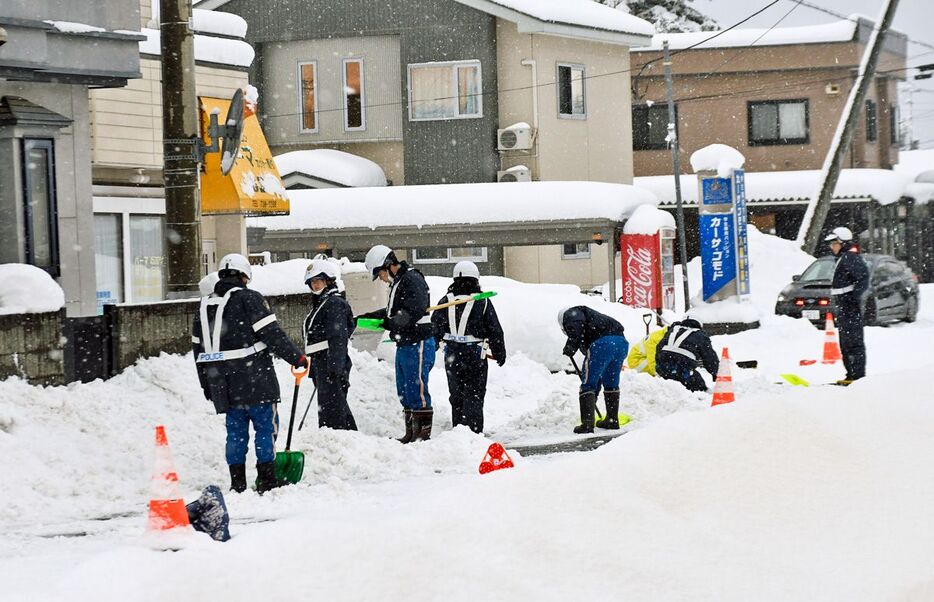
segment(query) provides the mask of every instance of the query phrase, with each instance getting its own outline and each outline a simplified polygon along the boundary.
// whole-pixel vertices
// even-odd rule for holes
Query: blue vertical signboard
[[[736,254],[736,240],[734,228],[734,217],[732,212],[700,214],[699,218],[699,230],[701,253],[703,289],[703,298],[705,302],[735,280],[737,271]]]
[[[734,196],[735,202],[735,225],[737,276],[737,287],[739,295],[748,295],[750,291],[749,261],[747,227],[747,213],[745,193],[745,175],[743,170],[737,169],[733,174],[735,192]]]

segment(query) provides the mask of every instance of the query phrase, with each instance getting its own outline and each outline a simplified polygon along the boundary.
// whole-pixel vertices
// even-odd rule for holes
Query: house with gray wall
[[[0,46],[0,249],[0,263],[28,263],[48,271],[64,289],[68,315],[92,315],[97,312],[96,297],[94,220],[93,216],[89,104],[89,88],[124,87],[129,79],[140,77],[138,42],[145,37],[135,33],[140,25],[139,0],[109,0],[105,2],[78,2],[71,0],[4,0],[0,5],[0,24],[7,40]]]
[[[655,29],[648,22],[589,0],[566,0],[560,5],[512,0],[390,0],[375,3],[362,0],[268,0],[262,4],[246,0],[203,0],[196,6],[240,14],[249,24],[247,39],[257,51],[250,78],[261,91],[260,119],[273,153],[330,147],[377,162],[393,185],[410,185],[495,182],[584,180],[628,184],[632,179],[632,130],[630,104],[629,47],[648,44]],[[565,244],[514,246],[506,244],[466,249],[453,245],[410,250],[412,260],[427,273],[449,274],[450,264],[466,257],[478,262],[483,273],[504,274],[531,281],[562,282],[588,286],[605,281],[606,249],[570,240]]]

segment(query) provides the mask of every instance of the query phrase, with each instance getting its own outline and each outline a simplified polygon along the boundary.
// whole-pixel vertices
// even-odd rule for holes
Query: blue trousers
[[[619,386],[621,366],[626,360],[629,346],[624,336],[617,335],[602,337],[593,342],[587,352],[582,370],[582,383],[580,388],[581,392],[590,391],[599,393],[601,386],[607,390],[618,390]]]
[[[230,407],[226,413],[227,440],[226,445],[226,458],[228,465],[245,464],[249,441],[249,426],[252,421],[254,432],[254,443],[257,463],[263,463],[272,462],[275,458],[275,448],[274,443],[278,428],[278,417],[275,404],[269,403],[246,406]]]
[[[428,409],[432,407],[428,384],[429,373],[435,362],[436,344],[434,338],[429,338],[412,345],[398,345],[396,350],[395,363],[395,372],[397,391],[400,401],[404,409]]]

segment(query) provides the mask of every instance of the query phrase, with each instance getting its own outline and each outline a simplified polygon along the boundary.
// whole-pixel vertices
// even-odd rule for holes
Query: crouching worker
[[[604,419],[596,423],[596,427],[615,430],[628,421],[628,416],[619,415],[620,392],[619,385],[621,368],[627,357],[628,343],[624,336],[624,327],[616,320],[585,306],[576,306],[561,310],[558,315],[558,322],[563,332],[568,338],[563,351],[570,358],[579,350],[586,356],[580,376],[582,381],[579,393],[581,425],[574,428],[575,433],[593,433],[596,400],[602,386],[607,413]]]
[[[347,402],[347,394],[349,387],[349,376],[352,364],[348,352],[348,341],[354,329],[354,322],[350,304],[338,293],[339,268],[335,262],[321,259],[312,262],[306,270],[305,283],[309,286],[312,296],[311,310],[305,319],[303,329],[306,339],[305,351],[310,363],[310,373],[318,393],[318,428],[328,427],[333,429],[358,430],[355,421]]]
[[[668,326],[665,326],[653,332],[646,338],[632,345],[629,352],[626,363],[630,369],[656,376],[656,363],[657,349],[660,342],[664,337],[668,330]]]
[[[396,343],[395,370],[397,393],[404,410],[405,434],[399,441],[403,443],[429,439],[432,431],[433,411],[428,386],[428,378],[435,359],[436,345],[428,312],[429,302],[429,289],[424,277],[418,270],[410,269],[405,261],[399,261],[393,251],[384,245],[377,245],[369,250],[364,262],[374,280],[378,279],[390,284],[387,308],[357,317],[382,320],[382,327],[387,330],[391,340]]]
[[[707,391],[707,386],[703,378],[696,370],[699,361],[715,379],[719,368],[719,360],[709,337],[703,330],[699,321],[690,318],[672,324],[665,335],[659,343],[656,353],[656,369],[658,376],[665,379],[678,381],[691,391]]]
[[[199,379],[206,398],[213,402],[217,414],[225,414],[227,431],[226,458],[230,470],[232,491],[241,492],[247,488],[245,465],[249,441],[249,424],[253,424],[257,474],[257,491],[261,493],[288,483],[276,478],[274,467],[275,454],[274,435],[277,421],[275,404],[280,401],[279,383],[273,366],[273,353],[297,368],[306,368],[306,358],[284,333],[262,294],[246,287],[251,278],[251,267],[246,258],[238,254],[231,254],[221,258],[218,281],[214,289],[214,296],[203,298],[193,323],[192,344]]]
[[[455,265],[453,273],[454,280],[446,295],[439,300],[439,305],[459,300],[463,303],[434,311],[431,317],[435,340],[444,343],[445,370],[448,382],[452,412],[453,427],[463,424],[479,435],[483,431],[484,421],[483,409],[488,377],[488,359],[494,359],[499,366],[503,366],[506,358],[503,331],[492,303],[489,298],[478,301],[470,300],[473,296],[482,292],[479,283],[479,271],[476,265],[469,261],[462,261]]]

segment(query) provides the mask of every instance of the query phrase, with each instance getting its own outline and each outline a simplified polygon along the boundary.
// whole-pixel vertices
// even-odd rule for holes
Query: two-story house
[[[816,192],[817,172],[822,166],[854,82],[874,24],[861,16],[848,19],[821,25],[767,29],[733,29],[711,38],[716,32],[657,34],[650,45],[632,49],[633,129],[635,183],[660,191],[658,178],[672,173],[672,155],[667,143],[668,112],[662,50],[663,39],[669,43],[681,171],[690,174],[691,153],[712,143],[722,143],[736,148],[744,155],[746,172],[783,172],[786,183],[815,182],[805,197],[776,185],[754,191],[750,187],[749,221],[763,231],[794,239],[810,194]],[[860,179],[845,170],[862,168],[889,169],[898,159],[898,114],[897,83],[905,79],[907,37],[891,30],[885,38],[876,73],[860,111],[857,130],[845,160],[843,182]],[[841,221],[860,233],[870,226],[868,212],[879,200],[843,184],[848,198],[835,198],[827,224]],[[663,205],[674,205],[673,183],[659,195]],[[696,253],[696,232],[688,231],[688,254]],[[688,206],[690,220],[697,209]]]
[[[122,89],[92,89],[90,96],[90,127],[97,290],[98,303],[158,301],[164,299],[164,214],[161,75],[158,0],[136,0],[139,10],[135,26],[146,38],[135,48],[142,76]],[[243,40],[247,24],[235,15],[195,9],[193,17],[196,70],[196,91],[199,96],[227,98],[248,83],[248,71],[254,55],[251,47]],[[244,217],[239,215],[202,215],[203,258],[205,273],[213,270],[218,258],[229,252],[246,252]]]
[[[631,184],[632,156],[630,112],[629,47],[648,44],[654,29],[648,22],[589,0],[535,3],[518,0],[392,0],[376,3],[354,0],[306,3],[289,0],[269,0],[261,5],[244,0],[203,0],[197,6],[235,13],[249,22],[247,39],[258,53],[250,76],[265,100],[259,114],[273,153],[322,148],[347,151],[377,163],[393,185],[495,182],[513,180],[591,180]],[[588,244],[521,246],[464,247],[439,241],[435,247],[410,250],[410,258],[428,273],[449,274],[452,263],[467,257],[478,262],[482,271],[533,281],[567,282],[588,286],[606,281],[607,245],[593,248]],[[446,199],[438,198],[440,211]]]
[[[86,315],[95,313],[95,236],[92,212],[91,127],[88,89],[117,89],[140,77],[139,40],[139,0],[115,0],[108,2],[75,2],[68,0],[6,0],[0,4],[0,24],[6,39],[0,47],[0,263],[28,263],[42,268],[54,276],[64,290],[68,315]]]

